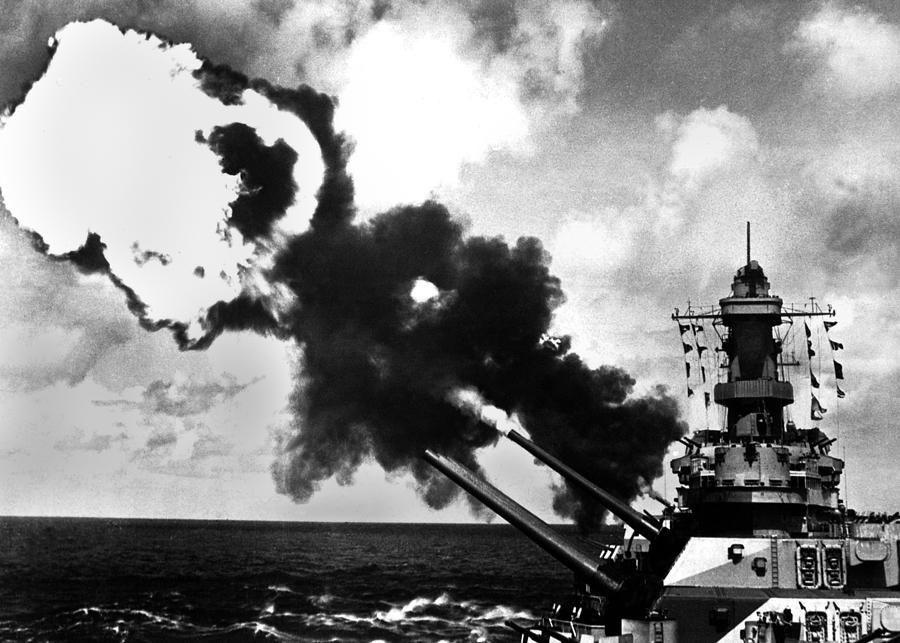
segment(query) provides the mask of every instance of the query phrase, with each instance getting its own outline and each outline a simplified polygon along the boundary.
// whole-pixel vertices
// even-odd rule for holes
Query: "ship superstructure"
[[[785,421],[785,408],[794,402],[793,385],[782,378],[781,358],[782,344],[773,331],[787,319],[832,315],[833,311],[785,309],[781,298],[773,295],[762,267],[748,257],[747,263],[736,272],[729,296],[720,300],[718,309],[707,312],[677,312],[672,316],[681,323],[694,324],[699,321],[710,321],[721,329],[725,379],[713,388],[714,402],[725,408],[725,424],[718,429],[697,431],[690,439],[683,439],[688,453],[672,461],[672,468],[682,486],[678,491],[679,519],[691,522],[681,529],[710,536],[733,535],[820,537],[841,537],[843,521],[839,490],[843,461],[828,454],[832,441],[816,427],[798,429],[793,421]]]
[[[540,460],[588,492],[628,526],[626,537],[620,545],[593,548],[559,533],[458,463],[429,451],[425,458],[575,572],[575,592],[558,599],[542,621],[528,625],[509,622],[524,642],[633,643],[766,643],[797,642],[835,643],[900,642],[900,522],[851,520],[838,494],[844,462],[830,453],[833,440],[816,426],[799,427],[789,418],[795,390],[786,377],[779,327],[796,319],[834,315],[831,309],[788,307],[772,292],[763,268],[749,256],[749,228],[747,260],[736,272],[729,294],[711,308],[676,311],[674,318],[682,325],[711,324],[722,339],[716,355],[721,377],[712,390],[712,400],[722,411],[722,426],[700,429],[682,440],[686,452],[670,462],[680,484],[675,503],[668,503],[660,517],[638,512],[515,431],[507,436]]]

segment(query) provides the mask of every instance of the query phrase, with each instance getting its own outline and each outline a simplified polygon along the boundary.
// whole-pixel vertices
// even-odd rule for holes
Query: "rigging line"
[[[685,375],[685,384],[688,392],[691,390],[690,385],[690,374],[689,376],[690,359],[685,351],[684,355],[687,368],[684,369]],[[679,340],[683,347],[685,343],[684,338],[684,334],[681,329],[682,325],[679,320],[672,318],[675,322],[679,337]],[[688,404],[690,404],[690,396],[688,393],[687,398]]]
[[[710,430],[709,413],[709,406],[707,403],[707,396],[709,396],[710,390],[709,377],[710,379],[710,365],[715,365],[714,360],[711,360],[711,353],[715,352],[710,346],[705,323],[700,323],[700,332],[702,333],[705,346],[705,355],[700,359],[699,341],[695,332],[695,343],[697,346],[699,367],[701,374],[701,381],[703,385],[704,401],[704,412],[706,429]]]
[[[780,349],[780,353],[776,354],[775,358],[776,362],[776,378],[780,377],[781,381],[787,381],[785,366],[784,364],[786,355],[787,345],[786,347],[787,339],[786,334],[781,331],[781,326],[775,327],[776,338],[779,343]],[[783,416],[786,414],[783,410]]]
[[[697,417],[696,406],[696,398],[700,397],[692,387],[690,369],[694,364],[694,360],[690,352],[697,352],[697,345],[696,336],[692,329],[693,320],[688,320],[688,330],[682,332],[682,324],[680,320],[673,316],[673,319],[676,323],[680,341],[683,346],[691,346],[691,336],[694,336],[693,345],[693,351],[685,351],[684,356],[685,392],[686,408],[689,418],[689,423],[694,423]],[[696,363],[697,368],[695,371],[700,368],[699,358]],[[690,334],[686,341],[684,334],[685,332]],[[688,302],[688,310],[690,310],[690,302]]]
[[[845,469],[843,477],[844,487],[844,501],[845,507],[849,507],[849,497],[850,491],[849,478],[847,473]],[[846,463],[846,445],[842,443],[842,458]]]
[[[802,394],[805,395],[805,399],[810,401],[810,389],[804,368],[808,370],[810,367],[810,361],[808,357],[806,339],[804,331],[805,327],[798,324],[794,327],[792,344],[796,359],[794,360],[797,364],[792,376],[798,388],[803,388]],[[809,416],[808,409],[805,417],[798,404],[796,409],[798,417],[796,421],[801,421],[805,426],[805,418]],[[798,389],[798,399],[801,392]]]
[[[816,341],[817,353],[817,365],[818,377],[821,382],[822,376],[822,358],[821,335],[820,328],[817,323],[815,326]]]
[[[805,336],[801,337],[802,331],[801,325],[795,325],[792,327],[791,340],[793,360],[797,365],[790,371],[791,382],[798,388],[797,394],[797,400],[802,400],[801,395],[805,393],[807,400],[809,396],[805,389],[801,391],[805,386],[804,367],[808,368],[808,358],[804,363],[807,354],[806,349]],[[795,409],[797,417],[794,422],[803,422],[803,414],[799,403],[796,408],[792,408],[792,413]]]
[[[842,438],[840,406],[840,397],[836,394],[838,387],[838,381],[835,375],[833,382],[835,389],[835,394],[833,402],[834,406],[834,413],[836,432],[836,437],[839,443],[842,447],[842,458],[846,463],[846,446]],[[849,484],[846,473],[843,475],[844,489],[844,498],[845,506],[848,506],[849,490]],[[825,334],[829,341],[829,345],[832,361],[834,361],[836,352],[831,343],[831,339],[826,328]]]
[[[716,346],[723,350],[717,351],[713,358],[713,366],[716,373],[716,383],[726,383],[729,377],[727,357],[720,366],[720,355],[724,350],[723,332],[720,330],[720,326],[724,326],[720,318],[712,321],[712,328],[716,335]],[[727,423],[727,409],[722,405],[716,404],[717,428],[721,430]]]
[[[695,322],[693,319],[689,324],[689,332],[693,340],[693,344],[694,350],[697,356],[696,363],[697,371],[701,373],[702,365],[702,359],[700,355],[699,344],[695,327]],[[702,394],[703,383],[702,378],[698,380],[698,385],[694,395],[699,399],[700,395],[697,395],[698,390]]]
[[[814,320],[813,325],[816,342],[816,378],[819,382],[819,389],[816,398],[819,402],[819,408],[822,409],[821,415],[822,419],[816,421],[828,423],[825,419],[825,415],[828,410],[822,403],[822,374],[822,337],[819,331],[819,327]],[[812,380],[809,381],[810,391],[812,391]],[[814,301],[813,311],[816,305]]]
[[[818,366],[818,379],[821,387],[822,377],[822,332],[823,326],[817,319],[814,323],[816,331]],[[820,397],[824,397],[822,394],[823,390],[820,387]],[[821,399],[820,401],[820,407],[821,405]]]
[[[811,337],[806,335],[806,330],[809,329],[808,322],[804,319],[804,335],[802,340],[803,346],[801,353],[805,354],[807,358],[807,362],[805,364],[807,372],[800,375],[801,380],[808,382],[806,386],[807,392],[806,396],[809,402],[809,412],[807,416],[811,425],[813,421],[813,402],[814,390],[811,383],[811,377],[813,366],[813,360],[809,350],[812,346]]]

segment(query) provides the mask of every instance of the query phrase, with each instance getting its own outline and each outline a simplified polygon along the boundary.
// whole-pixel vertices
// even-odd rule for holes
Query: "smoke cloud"
[[[419,482],[423,499],[438,508],[453,498],[444,480],[418,459],[425,448],[437,449],[477,469],[476,451],[498,439],[492,423],[468,413],[450,398],[457,388],[474,388],[488,402],[516,415],[535,440],[622,497],[632,497],[639,491],[638,476],[653,478],[660,474],[661,457],[670,442],[682,434],[675,403],[662,392],[642,399],[627,399],[634,381],[619,368],[590,369],[568,349],[568,340],[545,340],[554,310],[564,299],[559,281],[548,271],[549,258],[538,239],[521,237],[512,247],[497,238],[464,237],[462,228],[439,203],[393,209],[361,225],[344,225],[325,232],[314,230],[292,239],[278,259],[273,277],[291,284],[297,301],[290,315],[290,332],[304,348],[303,385],[295,393],[298,428],[274,470],[282,490],[301,500],[308,498],[322,480],[333,476],[346,481],[363,460],[372,456],[386,471],[409,469]],[[599,509],[579,493],[561,489],[555,508],[562,515],[575,518],[585,527],[600,516]],[[440,295],[420,304],[409,293],[418,278],[434,284]]]
[[[442,507],[455,497],[456,489],[419,459],[426,447],[438,450],[477,470],[476,451],[498,440],[493,424],[462,409],[449,398],[456,389],[472,387],[489,403],[518,414],[534,439],[624,498],[638,493],[640,475],[652,479],[661,473],[661,457],[669,443],[682,434],[675,402],[663,393],[628,401],[634,381],[618,368],[589,369],[569,348],[568,340],[545,341],[554,311],[565,299],[558,279],[549,272],[549,257],[538,239],[522,237],[513,247],[498,238],[465,237],[463,227],[443,205],[430,201],[418,206],[398,207],[354,225],[353,187],[346,171],[347,145],[326,126],[316,135],[326,154],[326,177],[309,230],[291,239],[277,257],[269,278],[290,288],[295,301],[285,317],[287,331],[304,349],[302,381],[292,398],[298,424],[273,469],[280,490],[301,501],[308,499],[323,481],[331,477],[348,484],[360,463],[372,457],[387,471],[409,470],[419,483],[421,496],[433,507]],[[598,506],[577,491],[560,488],[555,510],[587,527],[603,515]],[[284,108],[297,110],[297,98],[287,89],[262,89]],[[432,285],[437,294],[426,299],[412,296],[422,281]],[[599,470],[596,459],[611,461]]]
[[[467,236],[464,225],[437,201],[397,206],[357,223],[350,142],[335,127],[335,102],[306,85],[288,89],[200,60],[188,49],[99,22],[64,28],[48,70],[0,129],[0,182],[7,205],[22,226],[34,232],[39,249],[86,272],[104,273],[124,293],[129,309],[148,330],[170,329],[182,349],[205,349],[222,331],[249,329],[293,340],[303,351],[291,405],[295,420],[272,469],[280,492],[304,502],[330,477],[349,484],[361,463],[374,459],[387,472],[411,472],[427,504],[442,508],[458,494],[454,486],[419,459],[425,448],[434,449],[478,470],[477,450],[495,443],[499,436],[487,418],[475,416],[453,399],[453,392],[471,388],[486,402],[516,416],[535,441],[616,494],[628,499],[640,492],[641,480],[658,477],[666,446],[683,433],[675,402],[662,388],[641,399],[631,396],[634,380],[618,367],[589,368],[570,348],[569,338],[548,336],[553,314],[566,299],[540,239],[524,236],[511,245],[500,238]],[[62,57],[70,41],[91,37],[130,47],[136,64],[159,80],[160,86],[124,100],[115,89],[119,78],[134,84],[133,71],[120,61],[84,93],[95,99],[72,110],[95,125],[80,129],[72,121],[41,139],[39,125],[71,108],[53,93],[54,82],[79,83],[75,70],[100,64]],[[603,513],[579,492],[560,487],[554,508],[585,527],[595,524]],[[193,119],[171,114],[159,123],[140,103],[160,103],[159,87],[172,85]],[[74,153],[99,142],[112,162],[89,169],[86,192],[79,181],[65,182],[84,161]],[[44,201],[33,186],[48,180],[67,189],[49,191],[57,201]],[[73,223],[63,236],[53,226],[61,212]],[[16,154],[35,144],[41,150],[23,164]],[[165,168],[183,153],[196,165]],[[97,117],[97,112],[117,116],[118,130]],[[129,120],[141,113],[141,128],[120,120],[123,107]],[[129,190],[117,193],[108,185],[127,180]],[[118,141],[137,130],[139,135],[118,148]],[[129,166],[136,151],[143,166]],[[153,61],[164,60],[161,75]]]

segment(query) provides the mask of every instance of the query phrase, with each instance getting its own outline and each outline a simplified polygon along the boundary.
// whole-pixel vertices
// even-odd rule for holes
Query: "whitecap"
[[[434,605],[447,605],[451,603],[453,599],[447,592],[443,592],[438,598],[433,601]]]
[[[252,630],[253,634],[264,634],[275,638],[278,640],[297,640],[297,638],[270,625],[257,621],[239,623],[227,629],[233,631],[244,629]]]
[[[536,617],[526,610],[516,610],[511,607],[503,605],[497,605],[492,608],[486,610],[476,616],[474,620],[484,620],[488,621],[516,619],[525,619],[532,620]]]
[[[156,623],[165,624],[176,629],[182,629],[185,625],[181,621],[162,615],[153,613],[149,611],[141,609],[134,610],[124,610],[124,614],[138,614]]]
[[[409,620],[409,615],[435,603],[435,601],[431,599],[423,597],[416,597],[404,605],[393,607],[386,611],[375,611],[375,618],[379,620],[395,623],[405,620]]]

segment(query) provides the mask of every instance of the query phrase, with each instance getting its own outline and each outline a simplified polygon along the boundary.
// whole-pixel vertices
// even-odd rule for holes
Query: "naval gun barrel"
[[[607,574],[599,567],[597,555],[575,540],[566,537],[559,533],[542,520],[527,510],[497,489],[454,460],[427,450],[423,457],[428,463],[480,501],[508,522],[523,532],[537,544],[575,573],[612,594],[618,593],[623,587],[623,582]]]
[[[506,433],[506,437],[523,448],[540,461],[561,475],[567,480],[580,486],[589,493],[606,508],[631,527],[639,534],[652,542],[658,538],[663,531],[663,526],[653,517],[640,513],[618,498],[598,486],[574,470],[533,442],[513,429]]]

